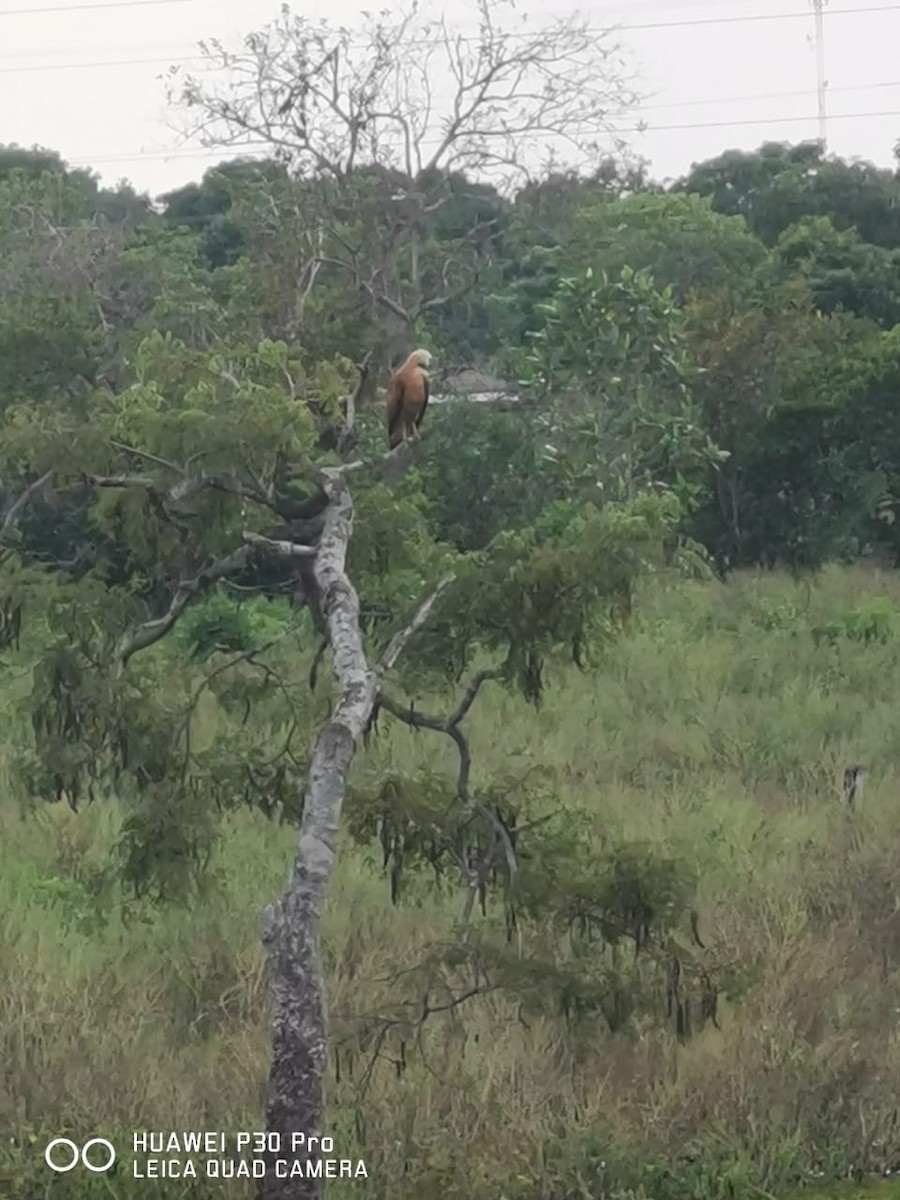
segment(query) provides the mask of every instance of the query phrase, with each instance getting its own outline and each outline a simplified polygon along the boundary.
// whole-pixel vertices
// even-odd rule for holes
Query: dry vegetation
[[[698,583],[644,596],[634,631],[608,653],[595,674],[554,676],[543,712],[486,691],[471,727],[476,773],[541,761],[550,767],[555,804],[599,810],[611,837],[652,840],[697,867],[702,937],[744,966],[746,990],[739,1002],[720,1004],[719,1021],[680,1046],[671,1030],[651,1026],[615,1037],[552,1020],[523,1024],[511,1002],[480,997],[426,1027],[423,1058],[411,1047],[404,1073],[388,1061],[340,1060],[340,1078],[330,1077],[331,1122],[339,1153],[365,1158],[371,1180],[336,1186],[330,1194],[413,1200],[582,1200],[603,1195],[703,1200],[789,1190],[804,1180],[880,1173],[900,1165],[897,1098],[900,1081],[900,812],[897,807],[900,584],[893,574],[834,568],[812,587],[776,576],[746,575],[726,586]],[[116,835],[115,804],[98,802],[76,816],[60,805],[23,813],[10,801],[0,811],[0,1132],[0,1176],[16,1197],[240,1196],[240,1185],[137,1184],[126,1177],[57,1176],[51,1186],[31,1147],[62,1133],[128,1135],[132,1129],[257,1129],[268,1053],[266,994],[256,914],[282,887],[293,847],[292,832],[251,814],[231,815],[203,897],[189,907],[134,911],[128,921],[96,922],[88,883]],[[331,1018],[336,1037],[389,999],[392,976],[450,927],[460,905],[418,877],[395,908],[377,862],[349,844],[341,857],[327,925]],[[443,748],[425,735],[386,725],[369,754],[435,763]],[[855,761],[870,768],[862,810],[849,815],[840,799],[840,772]],[[7,694],[5,724],[15,729],[15,698]]]

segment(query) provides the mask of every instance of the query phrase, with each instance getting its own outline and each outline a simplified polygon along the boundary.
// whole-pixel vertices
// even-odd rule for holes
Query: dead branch
[[[115,650],[116,673],[121,674],[130,659],[135,653],[147,649],[167,634],[175,625],[192,599],[215,583],[229,575],[237,573],[247,567],[253,552],[252,546],[246,545],[206,567],[191,579],[184,579],[179,582],[168,609],[163,616],[145,622],[122,637]]]
[[[457,288],[444,281],[424,296],[419,265],[426,220],[451,198],[445,178],[454,172],[489,177],[508,190],[546,168],[546,159],[567,158],[576,169],[604,154],[600,139],[617,141],[616,121],[637,98],[629,85],[621,53],[611,36],[574,17],[531,26],[514,13],[512,3],[478,0],[478,33],[464,36],[443,20],[431,20],[412,3],[405,12],[368,15],[358,30],[338,28],[284,9],[278,18],[246,39],[244,50],[234,53],[218,42],[200,44],[207,67],[218,68],[222,85],[187,75],[170,96],[186,110],[184,133],[211,148],[265,147],[292,177],[284,192],[304,197],[301,215],[286,217],[274,206],[281,257],[288,243],[303,259],[303,269],[291,271],[290,300],[296,310],[297,280],[303,279],[300,311],[327,267],[343,272],[389,336],[380,338],[380,352],[398,348],[424,313],[449,306],[477,285],[477,271]],[[346,231],[370,203],[379,215],[358,238]],[[482,258],[480,217],[460,242]],[[387,185],[373,200],[370,179]],[[408,250],[410,266],[401,265]]]
[[[186,473],[185,468],[179,466],[150,452],[110,439],[110,445],[116,449],[157,464],[183,477]]]
[[[355,427],[356,410],[370,377],[374,358],[374,351],[369,350],[358,367],[358,380],[352,392],[346,399],[341,430],[338,437],[337,448],[339,455],[343,456],[352,443]]]
[[[125,489],[142,489],[156,493],[160,492],[156,481],[152,476],[129,475],[125,474],[113,475],[98,475],[88,474],[84,476],[85,482],[96,488]]]
[[[357,168],[374,163],[412,177],[435,170],[480,171],[493,166],[507,167],[520,177],[531,173],[527,156],[544,139],[566,148],[578,164],[596,153],[601,134],[615,135],[617,119],[637,98],[626,77],[621,51],[609,33],[595,31],[584,19],[564,18],[535,27],[517,18],[515,27],[504,28],[497,10],[513,8],[490,0],[478,0],[478,33],[470,36],[452,31],[445,18],[433,22],[412,7],[398,15],[383,13],[366,19],[360,30],[337,29],[286,10],[273,22],[247,39],[245,51],[234,54],[217,41],[200,45],[209,66],[219,67],[230,82],[218,90],[189,75],[174,96],[191,112],[188,131],[210,147],[262,142],[294,165],[301,176],[343,181]]]
[[[18,520],[23,510],[51,479],[55,471],[51,469],[27,486],[11,505],[7,511],[0,526],[0,542],[5,542],[15,528]]]
[[[298,557],[306,558],[315,556],[317,552],[317,547],[299,544],[283,540],[277,540],[250,532],[245,530],[242,536],[244,542],[268,553],[287,558]]]
[[[394,636],[382,656],[377,670],[380,677],[392,669],[410,639],[426,622],[434,606],[446,590],[455,580],[455,576],[451,575],[442,579],[435,590],[419,607],[408,625]]]
[[[405,708],[385,693],[383,689],[379,691],[377,705],[414,730],[424,728],[445,734],[454,742],[458,757],[456,792],[458,800],[471,813],[480,817],[493,832],[493,842],[486,852],[476,861],[457,860],[461,871],[467,882],[467,894],[462,916],[463,925],[469,920],[476,896],[500,857],[505,861],[510,884],[518,871],[515,850],[505,825],[489,807],[472,798],[469,789],[469,781],[471,770],[471,750],[467,739],[460,726],[474,703],[483,684],[489,680],[502,678],[503,672],[498,667],[479,671],[470,682],[457,706],[448,717],[442,718]]]

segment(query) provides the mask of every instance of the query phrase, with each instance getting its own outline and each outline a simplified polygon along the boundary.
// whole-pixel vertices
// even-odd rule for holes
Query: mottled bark
[[[329,501],[313,569],[339,693],[330,718],[317,735],[310,765],[295,860],[289,884],[281,899],[264,909],[261,934],[269,959],[273,1041],[267,1103],[267,1131],[278,1135],[281,1151],[268,1155],[266,1175],[257,1188],[260,1200],[318,1200],[323,1194],[324,1178],[276,1173],[275,1159],[300,1162],[306,1168],[320,1158],[347,1158],[346,1148],[335,1145],[333,1155],[322,1153],[309,1141],[323,1136],[324,1080],[327,1058],[327,1018],[320,952],[320,923],[334,861],[346,781],[357,745],[374,708],[382,674],[393,665],[411,635],[423,624],[438,597],[451,581],[445,579],[433,595],[421,606],[407,628],[394,638],[375,670],[368,666],[361,638],[358,595],[344,570],[353,522],[353,505],[343,469],[322,472]]]
[[[267,1103],[267,1130],[280,1136],[281,1152],[270,1157],[258,1194],[262,1200],[316,1200],[323,1195],[323,1179],[304,1176],[280,1177],[274,1171],[274,1158],[306,1162],[320,1157],[315,1149],[292,1148],[297,1134],[309,1139],[322,1136],[324,1074],[327,1060],[326,1012],[319,943],[321,916],[334,863],[346,779],[358,742],[376,699],[377,677],[366,662],[359,626],[359,599],[344,569],[353,521],[353,503],[345,481],[336,473],[330,481],[330,497],[314,570],[340,694],[331,717],[318,733],[311,761],[295,860],[290,881],[282,897],[263,911],[262,938],[269,958],[273,1041]]]

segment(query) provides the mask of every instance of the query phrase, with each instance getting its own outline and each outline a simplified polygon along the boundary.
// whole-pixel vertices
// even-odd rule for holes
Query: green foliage
[[[840,637],[867,644],[874,642],[883,644],[895,638],[900,629],[897,610],[887,598],[874,598],[864,604],[853,607],[837,614],[825,624],[813,626],[811,633],[816,644],[827,642],[834,645]]]
[[[572,448],[574,483],[610,489],[614,497],[630,497],[642,486],[669,486],[718,461],[720,454],[704,431],[691,392],[693,370],[688,358],[682,316],[672,298],[671,288],[658,292],[650,275],[625,267],[615,282],[602,275],[596,281],[590,269],[582,276],[560,280],[553,299],[542,307],[544,320],[522,362],[528,385],[554,397],[557,428]]]
[[[591,174],[586,175],[573,171],[552,171],[544,177],[526,182],[516,194],[513,209],[519,219],[522,238],[541,245],[565,245],[571,236],[580,209],[600,203],[609,203],[635,192],[651,192],[658,189],[647,177],[644,164],[626,163],[617,157],[604,159]]]
[[[123,882],[132,889],[135,897],[170,902],[183,902],[210,883],[207,868],[220,833],[216,812],[205,789],[198,787],[171,787],[161,780],[158,785],[144,790],[140,805],[124,819],[117,849]]]
[[[237,162],[218,165],[206,171],[200,184],[188,184],[163,196],[165,219],[175,225],[183,224],[200,237],[202,245],[202,253],[208,265],[213,268],[232,265],[237,261],[245,247],[245,238],[240,226],[231,215],[236,192],[245,181],[252,185],[265,171],[266,164]]]
[[[775,247],[775,254],[785,273],[801,273],[809,282],[814,304],[823,312],[842,310],[870,320],[887,330],[900,323],[900,249],[888,250],[865,241],[855,229],[838,231],[829,217],[805,218],[782,233]]]
[[[9,600],[31,611],[33,622],[32,742],[20,747],[16,783],[27,795],[66,800],[74,809],[111,787],[134,807],[123,825],[118,859],[123,878],[138,894],[173,900],[202,885],[223,809],[250,802],[274,814],[297,811],[298,760],[287,758],[299,718],[290,712],[271,715],[271,697],[291,695],[283,678],[262,661],[254,661],[233,705],[257,702],[259,714],[246,734],[214,748],[197,741],[197,710],[223,670],[221,655],[261,655],[290,631],[286,615],[263,600],[208,593],[211,579],[186,593],[206,602],[187,612],[171,648],[122,671],[121,656],[136,628],[154,628],[192,578],[199,578],[216,555],[233,553],[245,530],[271,526],[272,515],[261,501],[288,459],[301,457],[315,445],[317,412],[327,414],[347,387],[339,365],[323,361],[308,375],[283,343],[218,343],[201,351],[168,333],[154,332],[139,341],[125,387],[96,390],[76,410],[55,398],[6,409],[3,474],[21,490],[32,478],[54,466],[54,482],[13,541],[22,561],[6,567]],[[177,488],[192,462],[203,464],[190,487]],[[282,761],[270,772],[271,740],[280,737]],[[248,586],[266,588],[251,572]],[[107,486],[88,485],[96,472]]]
[[[616,278],[625,267],[650,273],[658,290],[670,288],[675,299],[684,301],[694,294],[712,291],[739,293],[753,283],[754,275],[766,257],[765,246],[750,233],[743,216],[724,216],[714,210],[709,199],[689,194],[636,194],[616,201],[580,209],[566,256],[570,261],[590,265]]]
[[[139,346],[134,365],[135,383],[109,406],[110,428],[115,438],[168,458],[185,461],[202,451],[204,466],[211,474],[231,468],[237,446],[242,447],[245,466],[258,473],[267,470],[278,451],[295,457],[310,448],[314,426],[310,411],[285,389],[286,376],[294,388],[314,388],[317,381],[306,379],[285,343],[262,342],[255,346],[225,345],[205,353],[192,350],[171,335],[150,334]],[[326,377],[326,386],[331,396],[335,381]]]
[[[36,880],[34,884],[34,897],[37,903],[45,906],[57,915],[63,930],[90,937],[108,924],[115,888],[115,881],[111,868],[96,870],[84,878],[51,876]]]
[[[486,650],[495,661],[505,681],[519,689],[532,704],[541,702],[545,660],[562,654],[581,664],[583,655],[615,634],[629,615],[637,577],[663,564],[665,544],[675,535],[682,513],[675,496],[643,494],[631,503],[609,503],[603,507],[559,505],[530,528],[497,534],[486,551],[470,555],[457,566],[457,581],[448,595],[445,620],[428,624],[417,640],[422,666],[458,679]]]
[[[860,540],[885,547],[895,562],[900,560],[900,528],[897,524],[897,498],[900,494],[900,473],[897,469],[896,449],[900,443],[900,408],[898,404],[898,387],[900,383],[900,326],[863,342],[854,358],[844,363],[838,379],[847,396],[841,415],[840,434],[847,458],[859,476],[881,486],[868,506]]]
[[[695,869],[682,859],[660,854],[653,845],[638,842],[606,846],[599,815],[560,813],[545,792],[535,787],[539,774],[504,780],[483,793],[484,809],[475,814],[454,803],[446,779],[426,768],[413,777],[395,773],[352,787],[347,798],[348,832],[362,846],[380,843],[380,865],[389,873],[391,902],[397,904],[416,894],[417,880],[427,871],[439,895],[451,895],[448,880],[465,860],[489,844],[493,826],[484,813],[493,811],[516,836],[518,866],[514,877],[495,870],[490,886],[481,886],[481,921],[430,955],[426,969],[491,979],[491,988],[511,995],[524,1015],[558,1014],[590,1029],[598,1018],[613,1032],[633,1027],[643,1014],[661,1020],[664,1010],[660,1003],[675,955],[680,984],[677,998],[669,987],[668,1016],[673,1016],[673,1001],[692,996],[703,1024],[703,995],[712,996],[710,974],[718,969],[672,942],[679,929],[687,930],[697,882]],[[500,893],[502,922],[492,913],[494,893]]]
[[[80,298],[45,293],[15,300],[0,300],[0,408],[22,398],[38,398],[69,383],[75,377],[93,378],[100,362],[101,340],[95,316]]]
[[[723,564],[785,562],[799,568],[814,567],[830,558],[858,553],[869,516],[878,510],[885,478],[858,461],[845,434],[844,414],[850,411],[856,389],[865,386],[861,378],[872,337],[872,327],[842,313],[824,317],[812,312],[806,286],[798,279],[768,287],[761,278],[758,292],[736,307],[721,303],[715,294],[693,303],[688,312],[690,344],[700,371],[695,387],[711,437],[730,455],[719,467],[708,498],[689,528]]]
[[[543,306],[544,327],[532,333],[534,348],[526,361],[532,372],[532,381],[547,391],[581,385],[596,393],[610,384],[624,391],[650,387],[650,379],[663,391],[684,394],[684,366],[680,357],[676,310],[670,290],[659,292],[648,272],[636,272],[626,266],[617,279],[610,280],[603,274],[595,280],[592,268],[577,277],[562,279],[557,286],[555,298]]]
[[[502,332],[492,324],[487,295],[502,263],[511,257],[510,235],[511,220],[510,207],[493,186],[476,182],[457,172],[433,173],[418,178],[418,186],[424,190],[427,204],[434,205],[434,214],[423,221],[423,242],[417,248],[420,276],[419,285],[425,295],[447,296],[447,302],[435,307],[426,320],[429,333],[449,361],[467,362],[494,354],[502,342]],[[477,289],[465,287],[466,276],[478,281]],[[447,271],[448,261],[453,263],[453,274]],[[438,205],[437,198],[443,195],[446,199]]]
[[[694,167],[678,187],[682,190],[710,197],[715,210],[727,215],[744,215],[752,232],[772,247],[782,232],[804,217],[828,216],[839,230],[855,228],[864,240],[889,249],[900,247],[900,184],[895,173],[866,163],[825,157],[821,146],[816,140],[791,146],[783,143],[765,143],[756,152],[730,151]]]
[[[423,445],[418,481],[428,506],[428,521],[438,539],[455,545],[460,551],[483,550],[500,531],[520,529],[532,523],[549,504],[566,496],[565,468],[555,447],[546,441],[552,430],[550,415],[523,407],[509,411],[460,399],[435,412],[428,442]]]
[[[240,599],[220,592],[213,594],[190,610],[177,627],[175,639],[193,661],[204,661],[217,652],[240,653],[262,648],[265,643],[284,632],[288,617],[280,606],[274,611],[270,601]]]
[[[515,378],[521,367],[521,352],[531,332],[540,327],[544,305],[550,300],[559,283],[565,262],[560,247],[539,245],[524,251],[520,259],[508,267],[503,284],[486,297],[486,312],[492,328],[496,329],[498,345],[496,359],[502,370],[511,372]]]

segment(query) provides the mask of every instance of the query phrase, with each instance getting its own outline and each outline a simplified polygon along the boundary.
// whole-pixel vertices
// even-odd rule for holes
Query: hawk
[[[386,410],[389,446],[392,450],[402,442],[412,439],[416,430],[421,424],[429,397],[430,380],[427,371],[432,362],[432,354],[424,349],[417,349],[410,355],[402,366],[392,375],[387,388]]]

